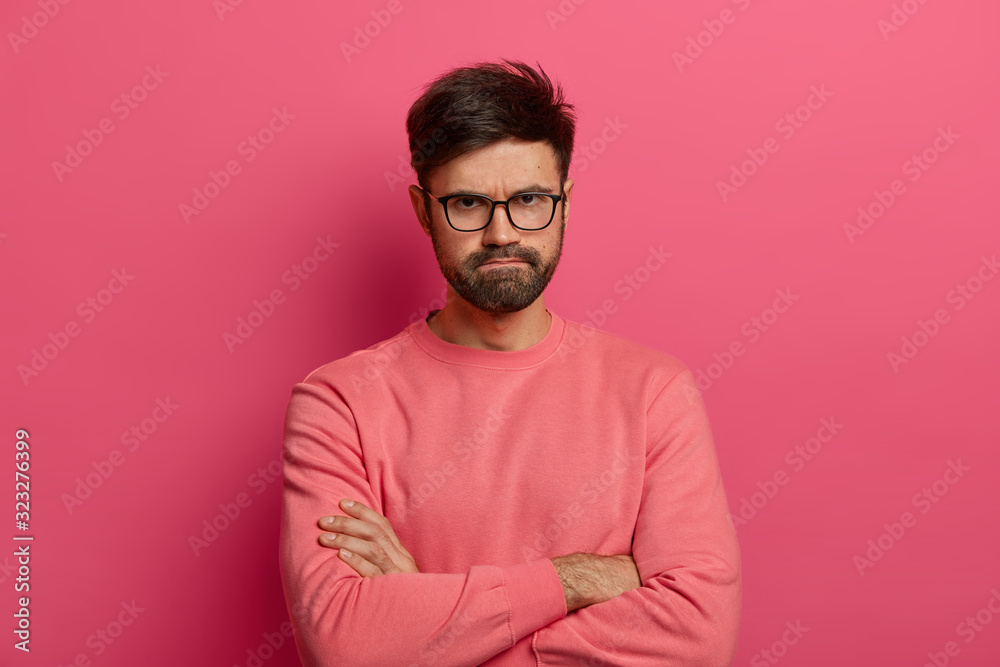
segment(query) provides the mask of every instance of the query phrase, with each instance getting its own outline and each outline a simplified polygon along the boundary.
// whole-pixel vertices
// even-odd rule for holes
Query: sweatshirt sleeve
[[[540,663],[548,666],[585,664],[672,667],[731,667],[735,658],[741,609],[742,584],[739,548],[734,527],[728,517],[728,506],[705,407],[690,371],[686,368],[672,378],[654,398],[647,411],[646,470],[631,552],[644,585],[602,603],[581,608],[537,631],[531,641]]]
[[[306,666],[424,665],[473,667],[504,651],[539,628],[566,615],[565,596],[554,564],[546,558],[502,567],[489,565],[472,566],[468,573],[399,573],[363,578],[339,558],[338,551],[318,544],[320,516],[341,513],[337,502],[342,498],[354,498],[384,515],[380,500],[373,492],[367,476],[355,419],[344,398],[328,384],[308,378],[294,386],[285,419],[280,554],[282,583],[300,657]]]

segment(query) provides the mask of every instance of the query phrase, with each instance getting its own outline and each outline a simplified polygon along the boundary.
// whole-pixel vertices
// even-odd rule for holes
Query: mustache
[[[496,250],[485,250],[472,254],[468,260],[471,265],[477,266],[489,261],[514,259],[524,261],[530,264],[537,264],[538,252],[530,249],[522,248],[512,248],[508,250],[509,246]]]

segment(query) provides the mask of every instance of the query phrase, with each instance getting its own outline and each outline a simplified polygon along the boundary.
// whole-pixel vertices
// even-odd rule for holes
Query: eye
[[[455,198],[455,206],[461,209],[466,209],[466,210],[474,208],[483,204],[483,200],[479,197],[471,196],[460,196]]]
[[[536,194],[523,194],[516,197],[515,203],[521,206],[528,207],[536,206],[541,204],[542,197]]]

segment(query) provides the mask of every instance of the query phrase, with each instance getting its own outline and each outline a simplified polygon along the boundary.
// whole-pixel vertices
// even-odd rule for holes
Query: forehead
[[[543,184],[557,191],[559,187],[559,170],[555,151],[549,143],[543,141],[531,142],[515,139],[507,139],[461,156],[436,169],[429,179],[429,184],[435,193],[459,190],[488,194],[499,194],[531,184]]]

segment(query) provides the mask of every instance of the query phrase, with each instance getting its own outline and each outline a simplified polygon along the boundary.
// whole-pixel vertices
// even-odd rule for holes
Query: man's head
[[[554,87],[546,74],[521,63],[506,61],[502,64],[488,63],[455,69],[431,83],[411,108],[407,120],[412,162],[420,186],[410,186],[411,201],[425,231],[431,238],[443,275],[460,296],[478,309],[493,312],[521,311],[535,301],[547,285],[558,263],[573,182],[567,179],[575,129],[573,107],[563,101],[562,88]],[[455,230],[448,222],[444,208],[436,199],[457,193],[478,194],[500,201],[528,192],[541,192],[561,196],[550,224],[541,230],[527,230],[514,227],[506,205],[498,205],[487,228],[471,232]],[[482,266],[486,261],[517,258],[527,264],[488,268]],[[520,222],[515,209],[513,223]]]

